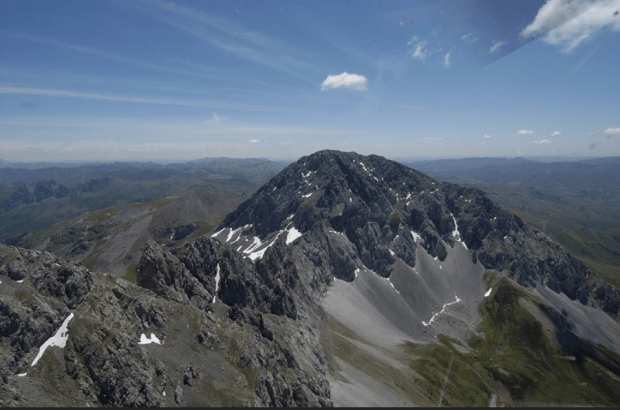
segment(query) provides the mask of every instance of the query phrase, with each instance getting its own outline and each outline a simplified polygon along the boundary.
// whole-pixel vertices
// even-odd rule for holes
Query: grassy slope
[[[541,323],[522,307],[518,299],[529,297],[504,278],[493,284],[494,293],[479,306],[484,319],[478,329],[485,335],[468,341],[472,353],[463,353],[455,347],[459,342],[442,335],[438,337],[440,343],[418,345],[407,342],[402,348],[411,355],[410,366],[423,377],[416,381],[425,391],[431,401],[438,405],[444,383],[446,383],[441,405],[448,406],[487,406],[492,392],[498,395],[497,405],[593,405],[612,406],[620,402],[620,378],[587,357],[581,362],[568,360],[560,349],[545,336]],[[446,382],[447,368],[451,369]]]

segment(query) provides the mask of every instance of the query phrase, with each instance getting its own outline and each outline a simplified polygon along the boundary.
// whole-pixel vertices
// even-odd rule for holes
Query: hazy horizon
[[[219,159],[236,160],[243,160],[256,159],[289,164],[295,162],[302,157],[307,155],[303,155],[292,159],[288,158],[247,157],[230,157],[226,156],[193,158],[168,160],[164,159],[156,159],[118,160],[114,159],[104,160],[77,160],[55,161],[8,161],[0,156],[0,168],[4,167],[3,162],[7,164],[59,164],[70,165],[74,164],[83,165],[112,164],[110,163],[152,163],[164,165],[173,164],[181,164],[206,160],[215,160]],[[413,157],[407,158],[382,156],[388,159],[398,162],[417,162],[447,160],[463,160],[488,159],[504,159],[509,160],[522,158],[533,161],[544,162],[574,162],[597,159],[608,158],[620,158],[619,156],[612,156],[608,155],[606,156],[517,156],[512,157],[504,156],[456,157]],[[372,155],[370,154],[361,154],[364,155]]]

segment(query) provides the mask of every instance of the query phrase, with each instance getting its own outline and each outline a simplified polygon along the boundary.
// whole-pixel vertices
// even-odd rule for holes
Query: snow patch
[[[297,239],[298,238],[302,236],[302,233],[301,233],[294,227],[289,230],[288,230],[286,242],[287,245],[291,243]]]
[[[25,279],[22,279],[20,280],[15,281],[18,283],[23,283]]]
[[[152,332],[150,338],[147,338],[145,334],[143,332],[140,337],[140,342],[139,340],[138,344],[148,344],[155,343],[159,345],[161,345],[161,342]]]
[[[302,197],[306,198],[310,197],[313,193],[308,193],[310,194],[302,195]]]
[[[228,243],[232,238],[234,234],[240,230],[242,229],[240,228],[236,228],[238,229],[232,230],[230,231],[228,236],[225,242]]]
[[[26,373],[22,373],[18,374],[18,377],[24,377],[28,374]]]
[[[390,249],[389,250],[389,251],[392,256],[396,256],[394,252]]]
[[[438,315],[442,314],[449,305],[455,304],[461,301],[455,291],[455,300],[454,302],[450,302],[443,305],[441,311],[438,312],[434,314],[431,318],[428,323],[423,321],[422,320],[422,324],[426,327],[432,324],[432,323],[436,318]]]
[[[410,231],[412,235],[414,242],[418,242],[416,241],[423,238],[417,233],[413,231]]]
[[[260,239],[261,238],[255,237],[253,239],[253,243],[246,249],[243,252],[247,254],[252,252],[259,247],[262,243]]]
[[[215,290],[214,295],[212,301],[212,303],[215,303],[221,277],[220,276],[220,266],[218,263],[216,267],[215,286]]]
[[[211,237],[215,237],[222,233],[225,229],[230,229],[228,228],[224,228],[211,235]]]
[[[489,290],[484,294],[484,298],[485,297],[491,296],[490,295],[492,291],[492,288],[487,289]]]
[[[457,241],[461,243],[467,249],[468,249],[466,245],[462,240],[460,236],[460,234],[458,230],[458,225],[456,220],[453,214],[451,212],[451,214],[455,227],[454,231],[452,233],[453,238]]]
[[[55,334],[43,343],[43,345],[38,349],[40,350],[30,366],[34,366],[42,356],[46,349],[51,346],[57,346],[61,348],[65,347],[68,337],[68,323],[74,316],[73,311],[64,321],[61,326]]]
[[[357,267],[354,272],[355,276],[356,279],[358,275],[358,274],[360,271],[359,267],[358,269]]]

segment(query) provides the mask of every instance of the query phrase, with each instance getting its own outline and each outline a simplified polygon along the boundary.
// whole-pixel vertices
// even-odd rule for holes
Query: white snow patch
[[[25,279],[22,279],[20,280],[15,281],[18,283],[23,283]]]
[[[366,172],[370,174],[370,172],[365,166],[362,162],[358,163],[363,167]]]
[[[439,269],[442,269],[442,265],[439,265]]]
[[[491,296],[490,295],[492,291],[492,288],[487,289],[489,290],[484,294],[484,298],[485,297]]]
[[[306,198],[310,197],[313,193],[308,193],[310,194],[302,195],[305,199]]]
[[[230,231],[228,236],[225,242],[228,243],[236,232],[237,232],[242,228],[236,228],[238,229],[232,230]]]
[[[18,374],[18,377],[24,377],[28,374],[26,373],[22,373]]]
[[[164,396],[166,396],[166,392],[164,390],[162,393],[162,396],[166,397]]]
[[[406,200],[409,200],[411,198],[412,194],[410,193],[409,192],[406,198]]]
[[[453,238],[457,241],[461,243],[467,249],[468,249],[464,242],[461,239],[460,234],[458,230],[458,225],[456,220],[453,214],[451,213],[452,218],[454,222],[455,228],[453,232],[452,233]]]
[[[68,337],[68,331],[67,327],[69,322],[74,316],[72,311],[71,314],[66,318],[61,326],[55,334],[43,343],[43,345],[38,349],[40,350],[30,366],[34,366],[42,356],[46,349],[51,346],[57,346],[61,348],[65,347]]]
[[[389,251],[392,256],[396,256],[394,252],[390,249],[389,250]]]
[[[358,274],[360,271],[359,267],[358,269],[357,267],[355,271],[354,270],[355,278],[357,278]]]
[[[220,266],[218,263],[216,267],[215,286],[215,290],[214,295],[212,301],[212,303],[215,303],[217,294],[219,288],[220,276]]]
[[[461,301],[455,291],[455,300],[454,302],[450,302],[443,305],[441,311],[438,312],[434,314],[431,318],[428,323],[423,321],[422,322],[422,323],[425,327],[431,325],[434,320],[435,320],[437,316],[444,312],[447,306],[457,303]]]
[[[288,230],[286,242],[287,245],[291,243],[297,239],[298,238],[302,236],[302,232],[301,234],[294,226],[292,229]]]
[[[147,338],[145,334],[143,332],[140,337],[140,342],[139,340],[138,344],[146,344],[155,343],[161,345],[161,342],[152,332],[150,338]]]
[[[352,202],[352,198],[349,198],[349,202]]]
[[[254,236],[256,237],[253,237],[253,243],[247,248],[246,248],[243,252],[247,254],[252,252],[259,247],[262,243],[259,237]]]
[[[417,233],[413,231],[411,231],[412,236],[414,240],[414,242],[417,242],[418,239],[422,239],[422,237]]]
[[[291,214],[287,219],[292,219],[293,218],[295,214]]]
[[[277,188],[278,187],[274,187],[272,191],[275,191]]]

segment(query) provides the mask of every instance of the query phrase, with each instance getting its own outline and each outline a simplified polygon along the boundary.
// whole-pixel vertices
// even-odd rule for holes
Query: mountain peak
[[[301,158],[280,172],[226,218],[213,236],[254,260],[262,259],[279,242],[284,246],[293,246],[300,241],[310,243],[309,234],[327,237],[338,233],[344,242],[328,251],[354,255],[343,264],[335,255],[325,262],[330,266],[339,265],[340,269],[332,274],[351,281],[356,269],[366,268],[385,278],[389,277],[399,261],[414,269],[421,250],[441,264],[456,246],[467,252],[474,263],[480,262],[484,268],[505,272],[520,284],[532,286],[541,283],[584,303],[591,298],[588,281],[593,274],[587,267],[542,233],[525,225],[520,218],[497,206],[480,190],[437,181],[416,170],[377,155],[366,156],[351,152],[324,150]]]

